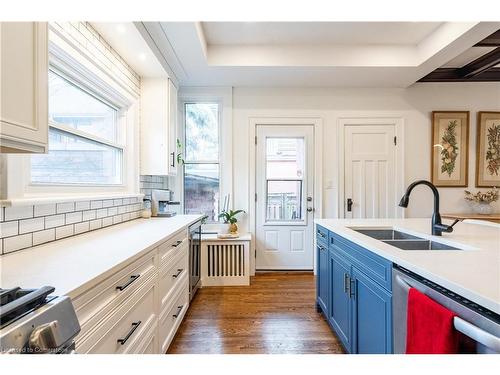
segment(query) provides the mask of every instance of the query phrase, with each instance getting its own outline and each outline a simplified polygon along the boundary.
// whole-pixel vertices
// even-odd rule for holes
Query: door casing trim
[[[250,230],[255,236],[254,246],[252,246],[253,254],[251,254],[251,275],[255,274],[256,231],[256,206],[255,202],[256,184],[256,151],[255,138],[258,125],[285,126],[313,126],[314,152],[314,170],[313,174],[314,206],[315,210],[313,215],[314,219],[321,218],[323,209],[322,204],[322,190],[323,182],[322,169],[323,171],[322,160],[323,155],[322,148],[323,120],[318,117],[249,117],[249,140],[250,144],[249,151],[249,212],[251,213],[249,222]],[[315,250],[313,252],[313,264],[314,274],[316,274],[317,263]],[[315,244],[314,235],[313,240]]]

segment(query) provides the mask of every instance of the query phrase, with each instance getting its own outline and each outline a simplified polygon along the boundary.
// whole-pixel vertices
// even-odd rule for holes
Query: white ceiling
[[[388,45],[417,45],[440,26],[442,22],[202,22],[201,24],[207,45],[333,45],[357,45],[361,44]]]
[[[355,22],[327,23],[271,22],[138,22],[126,24],[126,35],[119,35],[116,24],[93,24],[97,29],[141,76],[163,76],[167,73],[180,86],[217,86],[316,87],[408,87],[429,73],[446,64],[463,64],[474,59],[467,50],[500,28],[500,22]],[[137,59],[148,45],[147,58]]]

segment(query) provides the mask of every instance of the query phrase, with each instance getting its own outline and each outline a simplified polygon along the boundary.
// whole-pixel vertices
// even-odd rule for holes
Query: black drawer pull
[[[318,230],[318,234],[323,238],[327,237],[325,235],[325,234],[319,231]]]
[[[175,318],[177,318],[182,310],[183,309],[183,305],[179,306],[178,305],[178,310],[175,314],[171,315]]]
[[[178,240],[175,244],[172,245],[172,247],[178,247],[183,241],[182,240]]]
[[[117,288],[115,289],[122,291],[132,284],[135,281],[140,277],[140,274],[136,275],[131,275],[129,281],[123,285],[115,287]]]
[[[177,278],[183,271],[183,269],[177,269],[177,274],[171,276],[174,278]]]
[[[323,246],[319,245],[318,246],[318,247],[320,251],[324,251],[325,249]]]
[[[119,339],[118,338],[117,343],[121,343],[119,344],[124,345],[131,336],[139,326],[141,323],[141,321],[137,321],[132,323],[132,327],[131,329],[123,339]]]

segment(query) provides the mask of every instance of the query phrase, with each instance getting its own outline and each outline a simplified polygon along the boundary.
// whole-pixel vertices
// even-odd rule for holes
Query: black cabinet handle
[[[352,208],[353,202],[351,198],[348,198],[347,201],[347,211],[350,212],[352,211]]]
[[[117,340],[117,343],[119,343],[122,345],[124,345],[131,336],[139,326],[141,323],[141,321],[137,321],[132,323],[132,327],[131,329],[124,338],[120,339]]]
[[[177,318],[182,310],[183,309],[183,305],[179,306],[178,305],[178,310],[175,314],[171,315],[175,318]]]
[[[356,296],[356,280],[351,278],[350,277],[349,288],[349,298],[355,298]]]
[[[172,247],[178,247],[183,241],[182,240],[178,240],[175,244],[172,245]]]
[[[132,284],[135,281],[140,277],[140,274],[136,275],[132,275],[130,276],[130,280],[128,282],[121,286],[117,286],[116,289],[122,291]]]
[[[178,270],[177,274],[171,276],[174,278],[177,278],[183,271],[183,269],[178,269],[177,272]]]
[[[318,235],[319,233],[320,237],[325,238],[326,237],[325,234],[319,231],[318,230]]]
[[[350,289],[349,291],[350,286],[349,275],[346,273],[344,273],[344,293],[349,293],[350,295]]]
[[[175,152],[172,152],[171,154],[172,158],[172,162],[171,167],[175,167]]]
[[[325,249],[323,246],[319,245],[318,246],[318,247],[320,251],[324,251]]]

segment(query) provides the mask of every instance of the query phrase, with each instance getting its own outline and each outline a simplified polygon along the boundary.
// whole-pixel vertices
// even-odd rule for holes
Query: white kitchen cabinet
[[[141,175],[176,175],[177,171],[176,149],[177,129],[177,89],[170,79],[158,78],[143,78],[141,84]]]
[[[0,22],[0,67],[0,153],[42,153],[47,152],[48,144],[48,28],[46,22]]]

